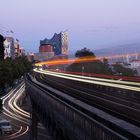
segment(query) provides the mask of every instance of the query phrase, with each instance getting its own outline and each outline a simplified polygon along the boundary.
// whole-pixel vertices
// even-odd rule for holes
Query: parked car
[[[5,119],[1,119],[3,120],[0,120],[0,130],[1,134],[10,133],[12,133],[12,127],[10,123],[11,122]]]

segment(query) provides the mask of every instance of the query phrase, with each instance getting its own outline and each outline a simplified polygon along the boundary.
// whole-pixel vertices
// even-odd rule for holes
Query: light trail
[[[139,76],[135,77],[137,76],[125,76],[115,75],[101,74],[89,73],[83,72],[79,72],[65,71],[55,71],[54,69],[54,72],[58,72],[62,73],[71,74],[82,76],[86,76],[90,77],[88,76],[92,77],[104,79],[115,80],[124,81],[131,82],[135,82],[140,83],[140,77]],[[53,71],[52,69],[51,71]]]
[[[110,79],[106,79],[100,78],[90,77],[77,75],[71,74],[61,73],[49,71],[49,72],[53,74],[57,74],[66,76],[80,78],[90,80],[102,81],[103,83],[103,81],[106,82],[116,83],[129,85],[140,86],[140,83],[136,82],[132,82],[128,81],[129,82],[125,81],[121,81]],[[39,69],[41,70],[39,71],[44,71],[45,73],[46,70]]]
[[[23,135],[29,130],[29,127],[28,127],[30,123],[30,113],[27,112],[22,109],[17,105],[19,104],[17,104],[20,99],[20,98],[25,90],[25,84],[23,83],[21,83],[17,88],[13,90],[13,89],[6,95],[2,97],[3,101],[3,107],[4,111],[3,109],[3,114],[7,116],[24,124],[27,126],[26,130],[23,129],[23,127],[22,127],[22,131],[19,135],[18,132],[13,133],[12,135],[8,135],[6,138],[6,140],[9,139],[13,139]],[[39,129],[43,129],[44,131],[44,126],[43,128],[39,122],[38,127]],[[13,124],[14,126],[16,125],[14,124]],[[15,126],[18,127],[20,126]],[[14,110],[14,114],[13,112]],[[13,134],[13,138],[12,136]]]
[[[20,126],[19,130],[12,134],[5,136],[1,138],[0,139],[1,140],[13,139],[13,137],[14,137],[20,133],[22,132],[23,128],[24,127]]]
[[[20,126],[20,129],[16,132],[10,135],[8,135],[9,137],[14,136],[22,131],[23,127],[22,129],[22,126]]]
[[[68,59],[64,59],[60,60],[62,59],[56,60],[47,61],[36,63],[35,62],[35,66],[39,66],[46,65],[50,66],[55,65],[62,65],[66,64],[77,63],[90,62],[98,60],[97,58],[93,57],[83,57],[78,59],[76,58]]]
[[[41,70],[34,69],[34,71],[42,74],[45,74],[58,77],[72,80],[83,82],[88,83],[101,85],[106,86],[118,88],[122,89],[126,89],[127,90],[140,92],[140,88],[131,86],[124,85],[112,83],[107,83],[99,81],[94,81],[82,79],[78,78],[72,77],[61,75],[59,73],[55,74],[48,71],[43,72],[45,71],[39,71]]]
[[[29,126],[26,126],[25,132],[24,130],[22,133],[21,133],[11,138],[8,139],[11,139],[16,138],[22,136],[28,132],[29,128]]]
[[[27,112],[18,106],[18,103],[22,97],[24,92],[25,92],[25,84],[23,82],[18,86],[16,87],[18,88],[13,89],[6,95],[1,98],[3,101],[3,115],[7,116],[9,118],[13,119],[14,121],[18,121],[17,126],[15,123],[11,123],[13,127],[19,128],[15,131],[10,135],[4,136],[0,138],[2,140],[8,140],[15,139],[24,135],[29,131],[30,119],[30,113]],[[39,123],[38,124],[38,128],[42,130],[46,129]],[[43,136],[43,133],[39,133],[39,135]],[[23,123],[20,127],[19,123]],[[47,135],[46,137],[48,137]]]
[[[6,138],[6,140],[14,139],[18,137],[20,137],[26,134],[28,132],[29,129],[29,126],[26,126],[26,129],[24,130],[22,126],[20,127],[20,132],[19,132],[18,133],[16,132],[16,134],[14,133],[13,136],[12,135],[10,135],[4,138],[5,139]],[[22,133],[21,131],[23,131]],[[3,139],[3,138],[2,139]]]
[[[22,95],[25,90],[25,85],[24,85],[16,92],[15,93],[13,97],[12,95],[12,98],[8,101],[10,102],[8,102],[10,107],[16,112],[21,115],[25,117],[30,118],[30,113],[29,113],[25,111],[19,107],[18,108],[17,102]]]
[[[19,91],[21,92],[24,91],[24,89],[22,89],[23,87],[21,87],[21,89],[15,93],[14,96],[12,96],[12,98],[9,100],[9,102],[8,102],[9,106],[15,113],[20,114],[20,115],[18,115],[20,119],[23,119],[27,121],[28,120],[20,116],[21,115],[26,117],[31,117],[29,115],[26,114],[21,112],[22,112],[17,109],[14,106],[13,103],[15,101],[15,99],[17,97],[17,93],[19,93]],[[22,90],[21,89],[22,89]],[[21,96],[21,95],[20,96]],[[16,116],[17,116],[17,115]]]
[[[62,59],[52,60],[36,63],[35,62],[35,66],[40,66],[45,65],[45,64],[49,66],[54,65],[59,65],[66,64],[77,63],[92,62],[99,60],[101,60],[101,62],[104,58],[108,59],[112,59],[121,58],[129,56],[136,56],[137,54],[138,53],[134,53],[130,54],[122,54],[118,55],[106,56],[101,56],[97,57],[89,56],[77,58],[66,59]]]
[[[3,98],[3,105],[4,103],[3,108],[5,112],[3,112],[5,115],[9,117],[24,123],[27,125],[29,124],[29,120],[23,117],[18,115],[19,114],[13,114],[13,112],[12,112],[8,109],[6,108],[6,104],[7,100],[8,100],[8,104],[11,109],[17,113],[19,113],[19,111],[13,107],[12,103],[11,103],[13,99],[14,99],[16,94],[14,94],[16,90],[15,88],[10,94]],[[18,91],[21,90],[23,88],[23,84],[21,87],[16,93],[20,92]],[[9,101],[8,99],[9,97],[10,99]]]
[[[129,55],[130,56],[135,56],[138,54],[134,53],[132,54],[124,54],[120,55],[108,56],[95,57],[91,56],[82,57],[78,58],[64,59],[50,60],[42,62],[35,63],[35,66],[40,66],[45,65],[50,66],[57,65],[55,66],[60,65],[64,65],[73,64],[82,63],[91,62],[102,61],[102,63],[104,58],[109,59],[119,58],[126,57]],[[140,76],[138,79],[138,77],[122,76],[113,75],[97,74],[92,73],[90,74],[96,77],[103,78],[115,79],[119,79],[117,78],[122,79],[128,81],[136,81],[140,82]],[[87,74],[86,72],[85,74]]]
[[[20,91],[21,94],[18,94],[13,103],[13,104],[18,111],[19,113],[20,114],[28,118],[30,118],[30,113],[29,113],[25,111],[19,107],[18,108],[17,101],[18,101],[22,93]],[[25,88],[22,90],[24,93]]]
[[[16,120],[20,122],[21,123],[25,123],[23,124],[27,126],[25,127],[13,124],[14,127],[15,125],[18,129],[19,127],[18,131],[15,132],[10,135],[5,136],[0,139],[6,140],[15,139],[16,139],[16,138],[21,136],[27,133],[29,129],[29,126],[28,125],[30,124],[29,121],[29,116],[27,116],[28,112],[25,111],[20,108],[17,104],[17,103],[25,90],[25,84],[22,82],[18,87],[13,90],[13,89],[6,95],[1,98],[3,101],[3,114],[14,120]],[[12,112],[14,111],[15,113]],[[28,119],[26,119],[27,117]],[[25,117],[26,115],[26,118]]]

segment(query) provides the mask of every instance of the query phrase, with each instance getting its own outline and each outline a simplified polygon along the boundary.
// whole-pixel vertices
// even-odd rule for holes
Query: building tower
[[[14,59],[15,58],[15,54],[13,53],[15,53],[14,42],[14,38],[12,37],[5,37],[4,45],[5,49],[4,53],[5,51],[5,54],[4,59],[5,57],[5,59],[9,57],[10,58]]]
[[[49,39],[45,38],[44,40],[40,40],[40,45],[41,47],[39,48],[43,49],[42,45],[43,46],[46,46],[46,48],[50,46],[48,45],[52,46],[54,54],[57,55],[67,55],[68,53],[68,39],[67,32],[60,32],[59,34],[55,33],[51,39]]]
[[[68,53],[68,37],[66,32],[61,32],[61,54],[67,55]]]

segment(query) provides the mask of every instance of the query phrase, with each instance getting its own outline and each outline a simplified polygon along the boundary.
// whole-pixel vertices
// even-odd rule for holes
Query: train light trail
[[[58,77],[68,79],[77,81],[82,82],[93,84],[96,84],[106,86],[117,88],[123,89],[127,90],[140,92],[140,88],[138,87],[131,86],[114,83],[111,83],[103,81],[96,81],[92,80],[84,79],[73,77],[65,76],[58,73],[56,74],[57,73],[52,73],[49,71],[45,71],[34,69],[34,71],[42,74],[45,74]]]
[[[114,59],[121,58],[129,56],[134,56],[138,55],[135,53],[131,53],[133,54],[123,54],[117,55],[107,56],[93,57],[90,56],[77,58],[65,59],[51,60],[46,61],[37,63],[35,63],[35,66],[40,66],[45,65],[45,64],[49,66],[54,65],[61,65],[65,64],[78,63],[90,62],[98,60],[103,60],[104,58],[109,59]]]
[[[74,63],[78,63],[89,62],[97,60],[97,58],[93,57],[84,57],[77,59],[78,58],[69,59],[55,60],[48,61],[36,63],[35,66],[39,66],[46,65],[50,66],[55,65],[61,65]]]
[[[136,86],[140,86],[140,83],[136,82],[126,81],[122,81],[110,79],[98,78],[94,77],[90,77],[86,76],[78,75],[67,73],[59,73],[59,75],[63,75],[66,76],[79,78],[84,79],[90,80],[103,81],[101,82],[105,81],[103,82],[115,83],[127,85]],[[54,72],[50,71],[49,72],[54,74],[58,74],[58,72]],[[45,73],[45,70],[40,69],[40,71],[44,71]]]

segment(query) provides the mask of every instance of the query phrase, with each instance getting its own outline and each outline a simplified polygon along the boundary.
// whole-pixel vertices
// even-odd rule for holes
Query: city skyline
[[[81,0],[73,1],[74,0],[68,1],[60,0],[59,2],[52,0],[42,0],[32,1],[34,0],[26,1],[28,0],[22,1],[15,0],[11,1],[6,0],[0,2],[2,6],[0,15],[1,19],[0,28],[0,33],[7,34],[5,30],[11,30],[15,33],[12,36],[19,39],[22,47],[31,52],[37,51],[39,46],[39,41],[44,38],[51,38],[54,33],[63,31],[68,30],[69,46],[69,52],[74,51],[81,48],[86,47],[93,50],[102,48],[110,45],[132,42],[138,42],[140,37],[140,25],[139,27],[140,20],[139,9],[140,1],[136,0],[135,1],[129,0],[120,1],[122,0],[115,1],[107,0],[106,1],[100,0],[96,0],[80,1]]]

